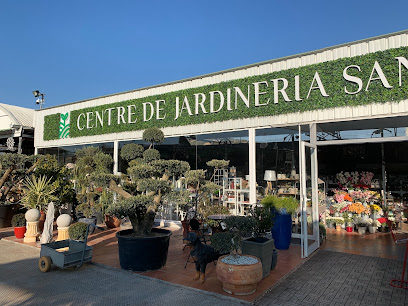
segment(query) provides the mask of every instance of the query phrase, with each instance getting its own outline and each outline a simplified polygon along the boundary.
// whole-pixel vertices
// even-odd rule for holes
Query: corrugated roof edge
[[[74,104],[81,103],[92,100],[130,93],[153,88],[175,84],[177,83],[189,81],[206,77],[214,76],[220,74],[253,67],[276,62],[286,60],[293,58],[322,52],[333,49],[352,45],[354,44],[366,42],[378,39],[385,38],[406,33],[408,35],[408,30],[403,30],[401,31],[395,32],[364,39],[346,43],[341,44],[307,52],[296,54],[274,59],[256,63],[237,67],[229,69],[216,72],[193,77],[160,84],[154,85],[132,90],[101,96],[78,101],[63,104],[55,106],[47,107],[36,111],[40,111],[59,107]]]

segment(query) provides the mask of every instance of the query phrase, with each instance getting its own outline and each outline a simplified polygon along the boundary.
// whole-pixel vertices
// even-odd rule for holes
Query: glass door
[[[300,140],[300,156],[299,160],[300,164],[300,203],[301,243],[301,254],[302,258],[307,257],[318,248],[320,244],[319,239],[319,224],[318,201],[318,183],[317,179],[318,175],[317,162],[317,146]]]

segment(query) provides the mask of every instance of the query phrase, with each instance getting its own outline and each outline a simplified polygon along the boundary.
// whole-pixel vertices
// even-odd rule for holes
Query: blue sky
[[[37,89],[46,94],[44,107],[48,107],[169,82],[295,54],[407,29],[408,1],[326,1],[224,1],[220,0],[192,1],[118,1],[88,0],[52,1],[0,0],[0,102],[31,108],[37,108],[32,91]]]

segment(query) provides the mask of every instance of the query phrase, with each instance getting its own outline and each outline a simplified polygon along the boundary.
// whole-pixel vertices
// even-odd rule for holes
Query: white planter
[[[377,227],[375,226],[368,226],[368,229],[370,233],[376,233]]]
[[[367,230],[367,227],[358,227],[358,230],[359,234],[365,234]]]
[[[25,218],[27,221],[28,222],[35,222],[39,220],[41,215],[40,211],[37,209],[29,209],[25,214]]]

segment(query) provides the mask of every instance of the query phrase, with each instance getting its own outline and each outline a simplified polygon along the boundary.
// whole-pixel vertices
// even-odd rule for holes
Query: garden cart
[[[40,258],[38,264],[39,268],[41,272],[46,272],[50,270],[52,264],[60,268],[75,267],[80,268],[84,262],[90,262],[92,259],[92,247],[87,245],[87,241],[89,229],[90,226],[93,226],[102,230],[104,229],[93,224],[89,224],[86,231],[85,240],[83,241],[78,241],[69,239],[43,244],[41,246]]]

